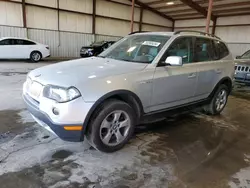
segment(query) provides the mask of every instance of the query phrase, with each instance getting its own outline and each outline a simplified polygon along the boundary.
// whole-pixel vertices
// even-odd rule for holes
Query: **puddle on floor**
[[[0,143],[4,142],[12,138],[18,134],[23,132],[25,128],[26,128],[30,125],[32,125],[35,123],[31,122],[22,123],[22,118],[20,114],[21,111],[19,110],[3,110],[5,111],[0,111]]]
[[[62,150],[58,151],[52,155],[52,158],[55,159],[64,159],[70,156],[71,154],[72,156],[72,152],[70,151],[65,150]]]

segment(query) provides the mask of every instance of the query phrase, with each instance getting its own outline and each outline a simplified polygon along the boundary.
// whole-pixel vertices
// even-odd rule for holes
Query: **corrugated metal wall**
[[[34,29],[28,29],[28,38],[43,44],[45,44],[49,45],[51,53],[51,56],[58,57],[59,55],[60,57],[58,48],[59,46],[59,32],[57,31],[46,30]]]
[[[98,41],[116,41],[122,38],[122,37],[117,36],[113,36],[101,35],[95,35],[95,40]]]
[[[126,5],[120,3],[110,2],[109,1],[97,0],[96,5],[95,36],[92,34],[93,26],[92,28],[93,20],[92,14],[93,10],[93,0],[26,0],[26,28],[21,28],[24,26],[21,0],[11,0],[16,2],[14,3],[10,1],[0,1],[0,37],[17,37],[28,38],[33,40],[50,46],[51,56],[56,57],[79,57],[81,47],[89,44],[95,41],[101,41],[110,40],[115,41],[120,39],[121,37],[130,33],[131,5],[128,1]],[[172,22],[153,13],[146,10],[143,13],[144,17],[143,18],[142,29],[149,31],[170,31],[168,27],[172,27]],[[134,31],[139,31],[140,8],[136,7],[135,10],[135,16]],[[124,3],[125,1],[120,0],[120,2]]]
[[[87,45],[91,44],[94,40],[94,35],[90,34],[73,33],[65,32],[60,32],[60,43],[59,52],[59,56],[70,57],[79,57],[81,47],[85,45]]]
[[[82,46],[91,44],[94,40],[94,35],[90,34],[77,33],[67,32],[63,32],[46,30],[32,29],[28,29],[28,37],[31,39],[50,46],[51,54],[51,56],[56,57],[79,57],[80,50]]]
[[[250,43],[228,43],[228,46],[230,50],[232,53],[233,57],[235,57],[241,55],[245,52],[249,50],[250,50]]]
[[[13,37],[25,37],[27,36],[26,29],[24,28],[17,27],[5,26],[1,26],[0,24],[0,37],[4,37],[8,36]]]

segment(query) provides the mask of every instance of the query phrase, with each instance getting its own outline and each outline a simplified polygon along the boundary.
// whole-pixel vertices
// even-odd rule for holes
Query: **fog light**
[[[57,108],[53,108],[52,111],[54,115],[59,115],[59,110]]]

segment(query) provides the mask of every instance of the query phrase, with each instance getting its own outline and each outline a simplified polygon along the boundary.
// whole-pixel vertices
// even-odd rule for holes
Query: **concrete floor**
[[[186,114],[157,123],[137,127],[135,136],[124,149],[112,154],[105,154],[94,150],[86,143],[72,143],[64,142],[48,132],[35,123],[25,109],[21,96],[22,84],[25,79],[27,72],[34,68],[46,65],[49,62],[34,64],[19,62],[1,62],[0,63],[0,188],[48,188],[76,188],[80,187],[93,188],[168,188],[220,188],[229,187],[233,188],[250,187],[250,90],[246,87],[237,87],[230,98],[228,105],[221,116],[212,117],[197,113]]]

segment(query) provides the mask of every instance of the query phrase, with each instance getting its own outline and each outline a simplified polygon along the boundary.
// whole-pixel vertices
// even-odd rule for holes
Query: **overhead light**
[[[175,3],[173,2],[168,2],[165,4],[169,5],[173,5]]]

